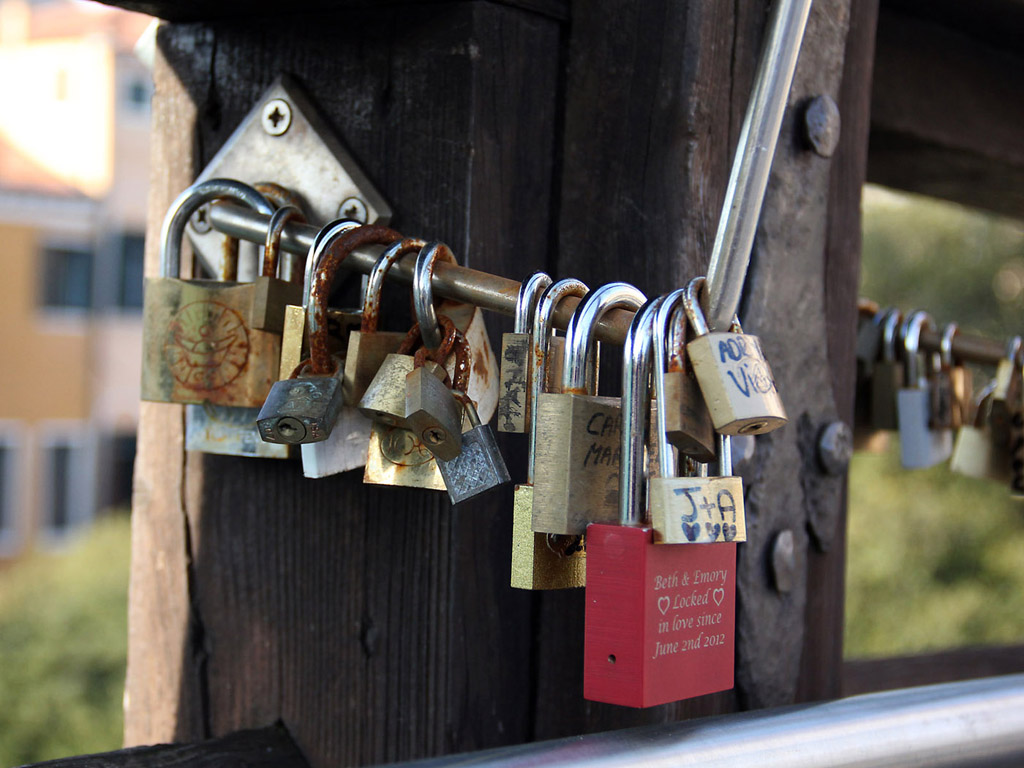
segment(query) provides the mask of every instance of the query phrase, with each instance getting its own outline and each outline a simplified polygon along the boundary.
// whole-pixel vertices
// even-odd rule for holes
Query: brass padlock
[[[532,528],[535,532],[576,535],[584,533],[589,522],[616,520],[618,513],[618,475],[620,452],[621,406],[618,398],[596,396],[596,388],[587,388],[587,360],[594,346],[596,323],[605,313],[614,308],[638,309],[647,298],[630,283],[609,283],[590,292],[578,306],[567,329],[561,393],[541,393],[538,398],[536,459]]]
[[[995,434],[990,421],[992,397],[996,384],[993,380],[979,394],[972,422],[961,427],[957,434],[950,464],[950,469],[961,474],[983,479],[988,479],[1003,483],[1011,482],[1011,461],[1009,451],[1009,433]]]
[[[469,424],[468,430],[461,435],[461,449],[453,460],[446,460],[436,456],[438,466],[444,480],[452,505],[469,500],[510,482],[509,473],[490,427],[481,423],[474,404],[465,393],[456,392],[455,396],[463,405]]]
[[[666,296],[660,305],[654,323],[654,364],[656,387],[656,396],[651,405],[657,410],[657,418],[668,441],[682,453],[700,462],[712,461],[715,457],[716,438],[713,425],[698,383],[687,365],[685,348],[688,323],[682,301],[685,292],[681,289]]]
[[[306,256],[301,304],[291,304],[285,308],[281,346],[281,362],[278,376],[279,380],[290,379],[302,361],[308,357],[308,345],[306,339],[306,320],[311,294],[313,277],[323,253],[325,246],[350,231],[360,226],[358,222],[347,220],[335,220],[319,230]]]
[[[994,436],[1001,440],[1005,437],[1008,444],[1013,412],[1020,396],[1021,386],[1021,369],[1016,363],[1021,354],[1022,346],[1021,336],[1014,336],[1007,343],[1005,356],[998,363],[995,376],[988,421]]]
[[[378,331],[381,292],[386,274],[392,265],[411,252],[421,250],[425,245],[424,241],[412,238],[406,238],[386,249],[369,274],[364,295],[360,329],[350,333],[345,365],[343,388],[346,403],[358,404],[387,356],[396,352],[406,337],[406,333]]]
[[[425,347],[417,351],[414,361],[414,369],[406,376],[405,389],[405,426],[417,436],[436,458],[451,462],[461,451],[463,410],[444,381],[448,374],[440,363],[425,364],[430,351]],[[468,348],[463,338],[453,330],[456,335],[456,354],[462,357],[457,364],[459,370],[466,371],[460,379],[464,391],[468,377]]]
[[[897,338],[903,317],[898,310],[893,309],[888,312],[882,324],[882,333],[881,358],[876,361],[873,369],[871,399],[871,423],[875,430],[898,430],[898,419],[896,405],[897,392],[903,386],[904,378],[903,365],[896,355]]]
[[[972,416],[971,409],[971,400],[973,396],[973,379],[970,369],[954,358],[952,347],[953,340],[959,331],[958,324],[950,322],[945,326],[941,339],[940,346],[940,362],[942,371],[949,381],[951,402],[949,426],[954,429],[958,429],[967,424],[971,423]]]
[[[550,385],[549,370],[556,358],[561,358],[564,345],[553,346],[553,342],[563,340],[552,335],[552,319],[559,302],[567,296],[584,297],[589,289],[584,283],[571,278],[557,281],[544,291],[534,311],[530,382],[527,472],[526,482],[514,487],[511,571],[511,587],[523,589],[561,589],[585,586],[586,568],[585,549],[582,535],[569,536],[534,532],[532,527],[538,404],[540,392],[558,387]]]
[[[254,279],[253,300],[250,312],[250,323],[253,328],[280,334],[284,330],[286,306],[298,304],[302,299],[303,287],[301,283],[283,279],[279,276],[283,263],[279,257],[280,241],[285,224],[291,221],[305,222],[305,218],[300,209],[290,204],[277,209],[271,217],[265,243],[261,274]]]
[[[502,432],[522,433],[528,429],[528,419],[530,407],[530,372],[529,355],[531,343],[531,328],[536,306],[541,294],[552,282],[551,276],[542,271],[536,271],[521,284],[515,311],[513,332],[503,334],[502,338],[497,429]]]
[[[143,329],[142,399],[149,401],[251,407],[260,407],[277,375],[281,344],[279,335],[250,328],[249,320],[254,284],[229,281],[179,279],[180,251],[184,228],[192,215],[204,202],[226,199],[238,201],[268,216],[273,214],[273,208],[263,196],[249,186],[233,180],[213,179],[190,186],[174,201],[165,218],[161,237],[160,278],[146,278]]]
[[[736,318],[730,332],[710,332],[698,299],[705,280],[699,276],[688,284],[683,300],[687,316],[696,336],[687,346],[687,352],[716,430],[724,434],[765,434],[785,425],[787,418],[772,373],[757,337],[743,333]]]

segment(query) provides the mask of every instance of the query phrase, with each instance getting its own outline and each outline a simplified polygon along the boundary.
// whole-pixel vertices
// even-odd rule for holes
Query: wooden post
[[[126,727],[127,744],[199,740],[281,719],[312,766],[386,762],[678,718],[826,695],[838,685],[839,647],[834,643],[809,666],[801,661],[817,630],[811,605],[841,604],[842,580],[808,584],[807,528],[817,487],[830,511],[842,501],[814,459],[818,427],[846,413],[833,398],[828,354],[852,339],[853,294],[825,307],[828,203],[849,205],[863,174],[844,174],[830,199],[830,160],[812,154],[801,137],[802,109],[809,97],[826,92],[838,101],[849,0],[816,1],[763,218],[746,310],[749,330],[764,337],[792,422],[780,433],[758,441],[753,459],[741,468],[749,488],[748,543],[740,557],[738,691],[640,712],[584,702],[581,697],[583,591],[531,595],[508,588],[511,490],[454,512],[441,494],[362,486],[358,472],[324,480],[304,480],[295,463],[184,454],[180,407],[145,405],[136,474]],[[217,150],[269,82],[281,71],[296,75],[395,210],[395,226],[407,234],[442,239],[473,267],[518,278],[545,266],[556,277],[576,275],[593,285],[622,278],[653,294],[678,286],[705,267],[761,42],[764,8],[698,0],[688,2],[603,0],[569,14],[562,3],[524,0],[349,8],[315,15],[302,3],[264,18],[172,24],[161,28],[154,108],[154,177],[148,245],[150,275],[155,271],[156,235],[167,204]],[[779,593],[768,569],[778,532],[795,532],[794,590]],[[514,478],[523,476],[523,440],[513,435],[502,439]],[[183,20],[203,19],[201,6],[147,3]],[[511,323],[488,315],[492,341]],[[617,377],[616,352],[609,349],[605,378]]]

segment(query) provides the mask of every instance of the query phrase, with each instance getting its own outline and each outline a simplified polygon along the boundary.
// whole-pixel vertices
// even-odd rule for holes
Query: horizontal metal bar
[[[432,286],[436,294],[510,316],[514,315],[520,287],[518,281],[438,261],[434,268]],[[211,225],[224,234],[261,244],[265,242],[269,217],[238,205],[222,202],[211,206],[209,217]],[[633,316],[632,311],[616,309],[605,314],[597,324],[597,337],[602,341],[623,344]],[[291,222],[284,226],[280,247],[283,251],[305,255],[318,231],[316,226]],[[344,262],[345,267],[366,274],[370,272],[382,248],[355,250]],[[388,271],[387,278],[412,285],[415,254],[410,254]],[[566,296],[559,304],[553,319],[554,326],[565,329],[580,299]]]
[[[436,293],[445,297],[474,304],[488,310],[510,316],[514,314],[520,283],[507,278],[442,262],[436,265],[432,284]],[[211,206],[209,219],[212,226],[224,234],[260,244],[265,242],[269,217],[233,203],[219,202]],[[961,333],[954,336],[952,348],[956,360],[994,365],[1004,356],[1005,343]],[[634,313],[628,310],[616,309],[609,312],[599,320],[597,334],[601,341],[623,344]],[[291,253],[305,255],[318,231],[316,226],[289,221],[282,232],[281,249]],[[345,262],[346,267],[364,273],[370,273],[381,249],[362,249],[354,252]],[[415,255],[410,255],[388,272],[387,277],[411,286]],[[566,296],[559,305],[554,317],[554,326],[565,329],[580,299]],[[939,351],[940,333],[925,330],[921,336],[921,348],[926,351]]]
[[[950,768],[957,766],[1007,766],[1024,764],[1024,674],[871,694],[833,701],[582,736],[407,763],[418,768],[438,766],[559,766],[563,768],[675,768],[694,765],[703,768],[873,768],[907,766]]]

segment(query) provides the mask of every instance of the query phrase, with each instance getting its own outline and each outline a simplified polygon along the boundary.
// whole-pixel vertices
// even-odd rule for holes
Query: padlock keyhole
[[[609,654],[608,659],[609,663],[614,664],[616,663],[616,658],[614,654]]]

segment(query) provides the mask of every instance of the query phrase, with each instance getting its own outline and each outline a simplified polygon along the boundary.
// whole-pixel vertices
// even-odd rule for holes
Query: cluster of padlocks
[[[431,285],[436,262],[456,260],[446,245],[405,237],[390,228],[340,220],[322,228],[311,245],[303,272],[286,280],[277,256],[284,224],[300,214],[238,181],[214,180],[196,184],[177,199],[164,223],[160,277],[146,281],[143,398],[185,404],[208,417],[210,407],[236,413],[238,428],[285,455],[299,445],[305,475],[319,478],[364,466],[364,482],[446,490],[455,505],[511,480],[488,423],[497,410],[499,431],[523,433],[528,441],[528,476],[514,491],[512,586],[527,589],[587,588],[585,697],[630,706],[648,706],[728,688],[733,684],[736,543],[746,540],[742,480],[732,475],[730,437],[766,433],[786,423],[785,413],[758,338],[743,333],[737,319],[727,332],[711,332],[703,316],[704,277],[695,278],[684,288],[650,299],[629,283],[615,282],[591,289],[579,281],[534,273],[520,286],[513,333],[503,337],[500,381],[479,306],[447,300],[435,303]],[[261,274],[253,282],[178,278],[183,227],[201,203],[211,200],[239,202],[269,217]],[[354,250],[373,245],[383,247],[367,279],[359,328],[342,339],[327,302],[335,277]],[[598,330],[605,315],[616,308],[635,311],[624,345],[621,397],[597,396]],[[416,323],[407,333],[377,331],[381,289],[389,269],[406,256],[415,257],[412,300]],[[555,310],[569,296],[578,300],[563,337],[554,331]],[[263,456],[249,444],[237,453]]]
[[[1024,495],[1024,386],[1022,382],[1022,338],[1009,339],[1004,357],[997,362],[994,379],[975,393],[971,369],[953,355],[953,343],[959,331],[957,323],[948,323],[941,331],[939,352],[922,352],[920,339],[924,330],[937,331],[933,318],[924,310],[903,314],[894,308],[880,309],[863,303],[857,341],[857,366],[858,374],[854,436],[856,448],[869,451],[883,448],[889,433],[898,433],[902,467],[909,468],[928,468],[948,461],[955,472],[1008,484],[1015,496]]]

